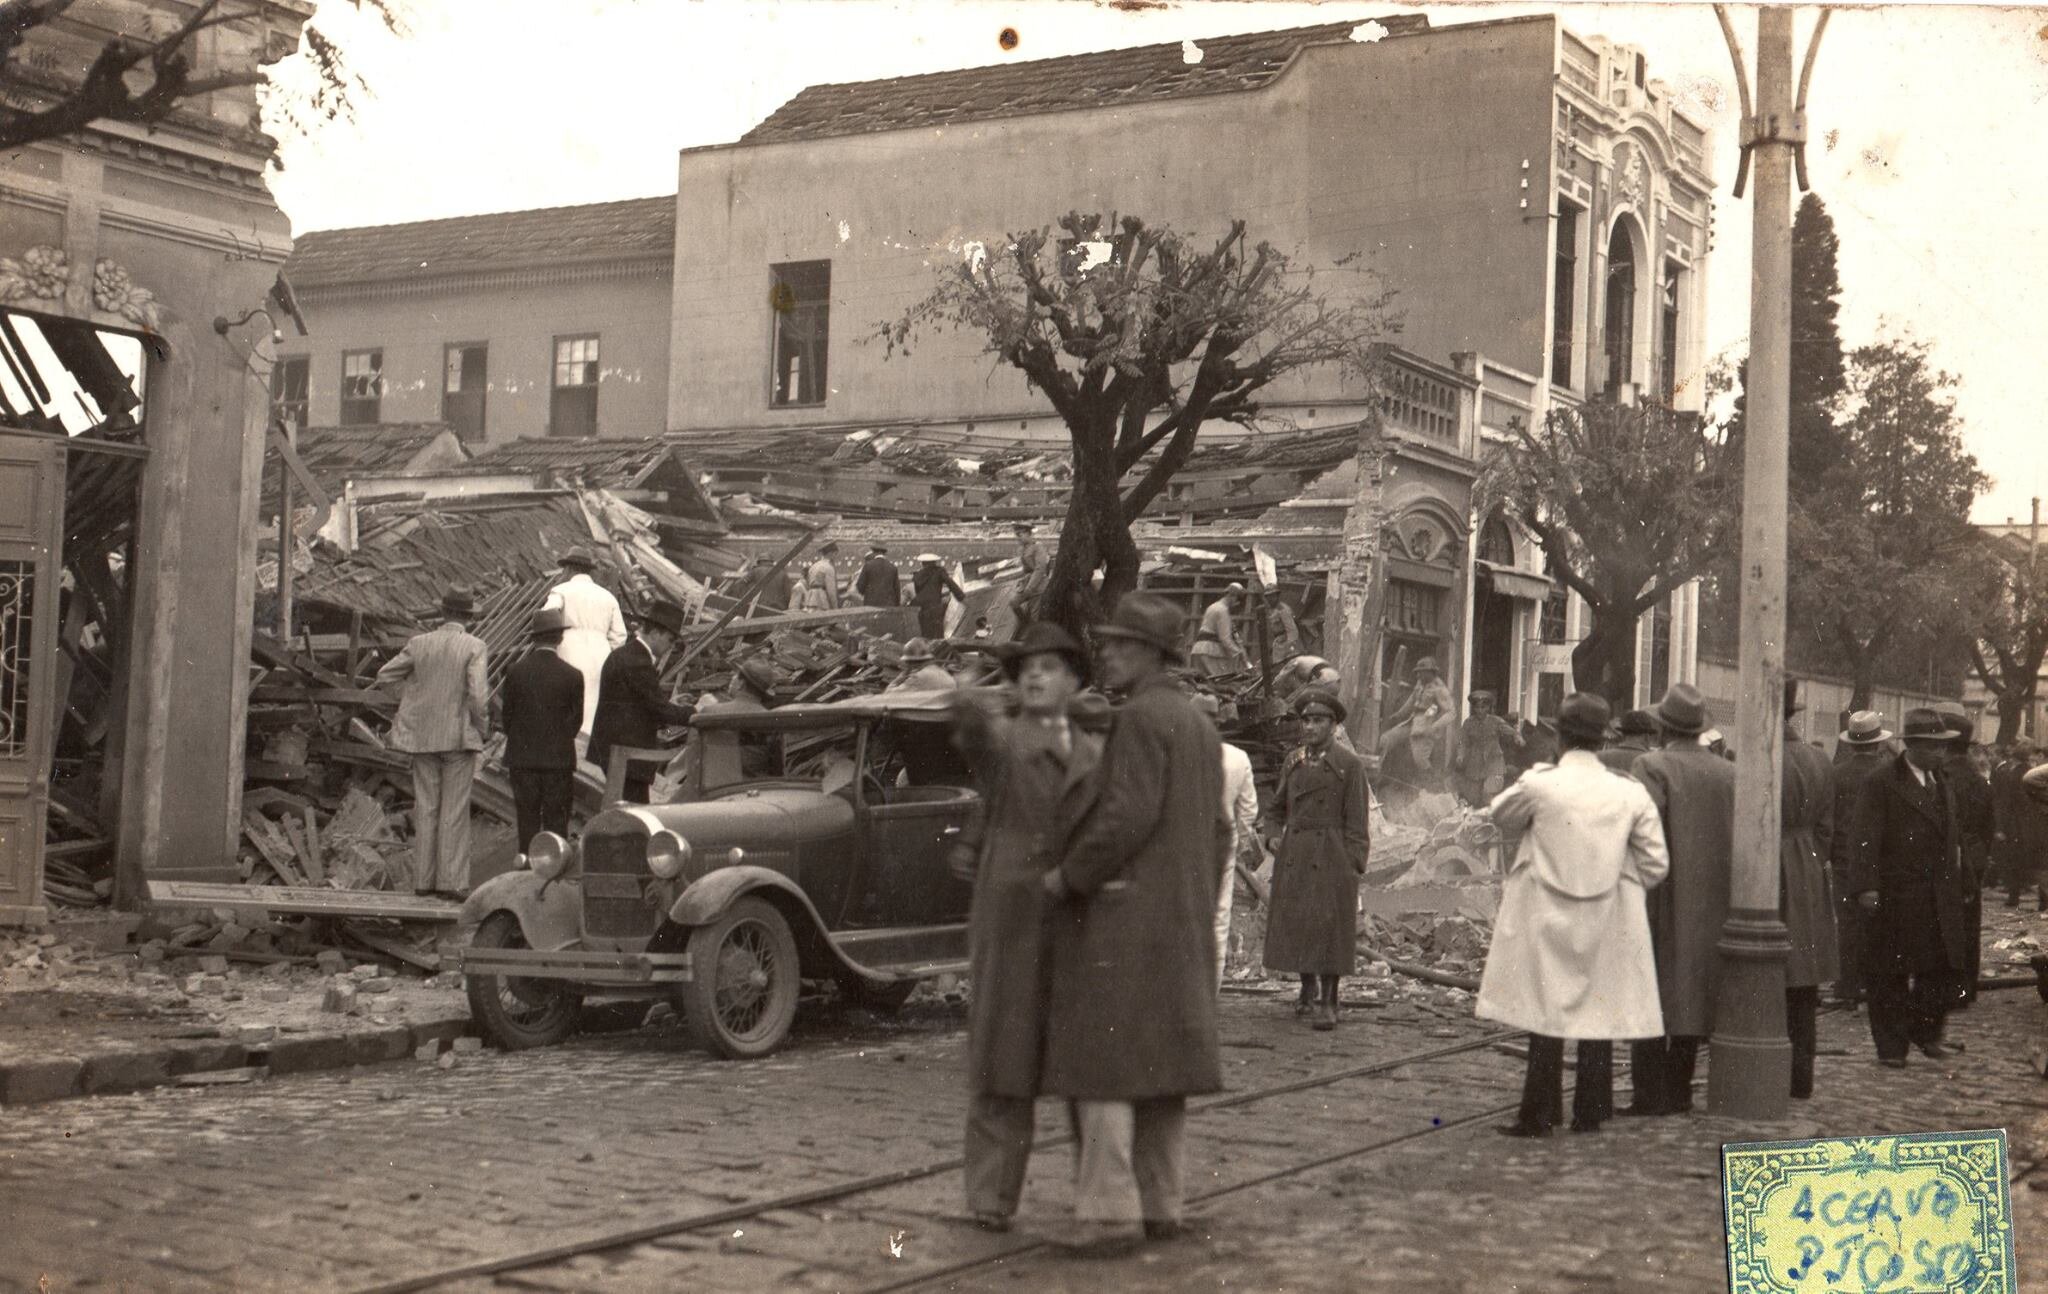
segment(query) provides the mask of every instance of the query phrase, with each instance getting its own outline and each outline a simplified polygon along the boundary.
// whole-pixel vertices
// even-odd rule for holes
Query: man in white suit
[[[1571,1128],[1592,1133],[1612,1114],[1612,1040],[1661,1036],[1664,1026],[1644,892],[1664,877],[1669,865],[1660,817],[1645,788],[1597,759],[1611,715],[1609,705],[1597,695],[1576,692],[1564,699],[1556,720],[1563,750],[1557,765],[1537,764],[1492,801],[1493,820],[1505,831],[1524,833],[1507,879],[1476,1004],[1476,1015],[1530,1031],[1528,1066],[1520,1114],[1500,1132],[1519,1137],[1548,1136],[1562,1117],[1563,1040],[1577,1040],[1577,1077]]]
[[[558,562],[566,578],[550,589],[543,606],[561,610],[566,627],[556,654],[585,675],[583,714],[576,745],[579,758],[585,754],[597,705],[603,667],[611,652],[626,643],[628,635],[618,598],[592,578],[596,560],[589,549],[577,546],[566,553]]]
[[[459,588],[443,596],[441,625],[414,637],[377,673],[375,687],[397,693],[399,704],[391,729],[391,745],[410,754],[415,791],[414,850],[415,891],[460,900],[469,892],[471,790],[488,722],[487,646],[464,627],[475,615],[474,600]]]

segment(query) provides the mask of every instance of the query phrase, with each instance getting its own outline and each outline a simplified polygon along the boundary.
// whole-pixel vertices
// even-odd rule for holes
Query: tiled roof
[[[1256,89],[1270,83],[1300,49],[1310,45],[1348,41],[1359,20],[1285,30],[1201,38],[1194,42],[1203,53],[1199,62],[1187,63],[1179,42],[864,82],[818,85],[806,88],[740,139],[743,144],[756,144],[935,126],[1077,108],[1127,105],[1164,99]],[[1387,15],[1376,20],[1392,37],[1428,30],[1428,18],[1418,15]]]
[[[669,196],[302,233],[284,269],[294,288],[490,272],[651,256],[673,256],[675,197]]]

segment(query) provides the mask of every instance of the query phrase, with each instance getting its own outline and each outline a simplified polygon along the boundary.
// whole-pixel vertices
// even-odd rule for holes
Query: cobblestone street
[[[1254,1092],[1484,1039],[1490,1030],[1426,1001],[1351,1010],[1334,1036],[1301,1029],[1281,998],[1229,993],[1222,1016],[1230,1089],[1190,1122],[1197,1234],[1112,1264],[1074,1264],[1031,1246],[1062,1226],[1067,1149],[1048,1145],[1036,1157],[1018,1232],[992,1237],[948,1219],[958,1211],[959,1014],[925,1007],[894,1023],[818,1012],[796,1047],[766,1062],[721,1065],[688,1048],[680,1031],[657,1027],[524,1054],[464,1053],[452,1070],[411,1061],[222,1090],[169,1089],[13,1111],[0,1132],[0,1189],[13,1225],[0,1242],[0,1281],[25,1290],[363,1289],[633,1228],[726,1213],[735,1219],[631,1247],[436,1286],[463,1289],[970,1289],[1550,1290],[1723,1289],[1716,1151],[1720,1140],[2006,1125],[2018,1169],[2031,1164],[2046,1136],[2043,1091],[2024,1064],[2041,1031],[2041,1005],[2028,991],[1992,993],[1953,1027],[1970,1049],[1941,1075],[1927,1062],[1897,1074],[1872,1065],[1861,1017],[1836,1012],[1824,1019],[1820,1096],[1789,1125],[1743,1129],[1707,1118],[1614,1123],[1599,1137],[1508,1144],[1489,1128],[1517,1091],[1519,1062],[1492,1046],[1258,1098]],[[921,1168],[945,1169],[856,1196],[736,1217],[782,1197]],[[2043,1234],[2043,1196],[2022,1187],[2016,1201],[2023,1272],[2048,1279],[2032,1237]],[[1065,1122],[1043,1106],[1040,1137],[1058,1138]]]

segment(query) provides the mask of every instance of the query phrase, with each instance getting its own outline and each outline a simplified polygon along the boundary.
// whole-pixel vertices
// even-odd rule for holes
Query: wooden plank
[[[287,816],[277,824],[289,842],[299,874],[310,884],[318,884],[320,879],[316,876],[317,864],[310,854],[302,825],[297,819]]]
[[[310,806],[303,811],[307,852],[307,875],[316,884],[324,884],[327,879],[325,861],[315,812]]]
[[[310,688],[289,684],[263,684],[252,689],[249,698],[252,703],[292,704],[297,703],[356,705],[382,710],[395,710],[397,702],[390,694],[366,688]]]
[[[303,885],[307,883],[297,864],[289,844],[278,831],[275,824],[252,811],[244,818],[244,833],[264,859],[281,878],[292,884]]]
[[[160,905],[332,916],[355,916],[406,921],[455,922],[460,918],[460,903],[407,894],[293,886],[252,886],[152,879],[147,882],[150,902]]]

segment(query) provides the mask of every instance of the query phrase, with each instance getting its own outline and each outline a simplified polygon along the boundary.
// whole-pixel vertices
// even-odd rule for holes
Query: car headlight
[[[573,851],[570,842],[559,834],[543,831],[536,834],[528,845],[527,858],[529,868],[546,882],[556,879],[567,872]]]
[[[656,877],[664,880],[673,879],[682,873],[690,861],[691,848],[687,841],[673,831],[663,830],[655,833],[650,837],[647,848],[647,860],[649,869]]]

